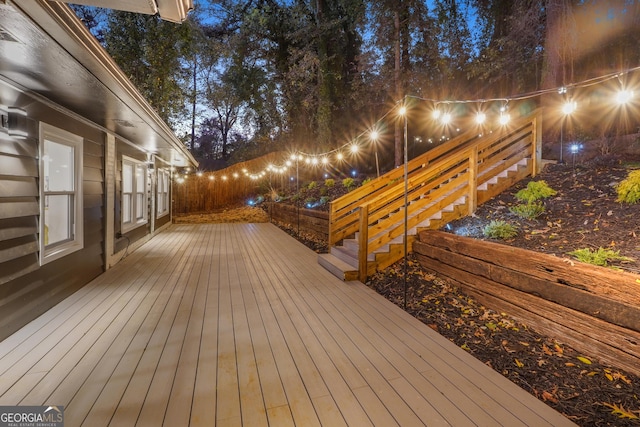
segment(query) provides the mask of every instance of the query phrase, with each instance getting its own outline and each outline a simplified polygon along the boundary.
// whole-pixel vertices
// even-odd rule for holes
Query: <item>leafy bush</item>
[[[483,228],[483,234],[487,237],[491,238],[504,239],[508,239],[517,236],[517,228],[514,226],[504,221],[491,221],[488,225]]]
[[[557,194],[557,191],[548,186],[548,184],[543,180],[539,181],[532,181],[527,184],[527,187],[517,192],[515,196],[518,200],[523,201],[529,203],[545,198],[551,197]]]
[[[594,251],[588,248],[578,249],[568,253],[568,254],[573,256],[581,262],[588,263],[593,265],[607,267],[609,262],[616,261],[633,261],[632,259],[624,256],[621,256],[618,251],[607,249],[601,247]]]
[[[363,180],[361,184],[361,186],[363,186],[373,180],[371,179],[373,178],[367,178]]]
[[[531,202],[524,204],[520,204],[512,207],[508,210],[516,215],[522,218],[530,219],[534,219],[538,217],[544,213],[545,209],[544,205],[540,201],[536,202]]]
[[[640,169],[630,172],[625,180],[621,181],[618,185],[616,189],[618,194],[617,201],[623,203],[627,203],[632,204],[636,203],[640,201]]]
[[[330,201],[330,197],[326,196],[322,196],[319,201],[320,206],[321,205],[325,205]]]
[[[311,181],[308,185],[308,187],[307,185],[308,190],[314,190],[312,189],[316,188],[317,184],[315,181]]]
[[[324,181],[324,183],[325,187],[330,188],[334,187],[335,183],[335,180],[331,178],[329,178]]]
[[[355,182],[353,178],[352,178],[349,177],[342,180],[342,184],[347,190],[351,191],[355,186]]]

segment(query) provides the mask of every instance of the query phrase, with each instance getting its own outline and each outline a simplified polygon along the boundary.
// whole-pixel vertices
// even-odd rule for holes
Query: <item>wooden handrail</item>
[[[466,198],[466,213],[474,212],[478,204],[477,187],[526,158],[532,158],[532,174],[536,174],[539,161],[539,141],[540,133],[539,110],[531,114],[518,120],[512,126],[480,138],[475,131],[470,131],[408,162],[408,207],[404,202],[404,168],[397,168],[340,198],[331,203],[329,244],[333,245],[359,231],[359,251],[358,255],[359,275],[362,280],[366,279],[369,255],[402,234],[405,219],[398,220],[407,208],[407,228],[412,229],[457,200]]]

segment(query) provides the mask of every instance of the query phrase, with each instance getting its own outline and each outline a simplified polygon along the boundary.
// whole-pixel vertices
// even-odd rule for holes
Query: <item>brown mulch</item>
[[[176,214],[173,218],[173,222],[179,224],[215,223],[260,223],[269,222],[269,215],[263,209],[256,207],[242,206],[240,207],[230,208],[212,212],[184,215]]]
[[[640,161],[623,161],[609,157],[583,164],[550,164],[536,177],[524,180],[479,207],[474,215],[449,223],[445,230],[461,235],[484,239],[483,229],[492,220],[501,220],[517,226],[519,231],[517,236],[502,243],[530,250],[568,257],[567,253],[579,249],[589,248],[593,250],[601,248],[619,251],[620,255],[628,257],[634,261],[614,264],[620,269],[640,274],[640,204],[617,203],[616,185],[627,177],[631,169],[640,169]],[[544,180],[551,188],[557,191],[557,195],[544,200],[545,211],[542,216],[533,220],[524,220],[511,213],[509,208],[520,203],[513,195],[519,190],[526,187],[529,181]]]

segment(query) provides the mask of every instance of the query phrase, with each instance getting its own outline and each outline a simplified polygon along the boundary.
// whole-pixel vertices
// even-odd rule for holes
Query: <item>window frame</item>
[[[84,248],[83,162],[83,149],[84,139],[80,136],[45,123],[41,123],[39,139],[39,210],[39,263],[43,265],[68,255]],[[73,148],[74,165],[73,178],[73,190],[59,191],[45,191],[45,163],[48,159],[48,155],[45,151],[45,141]],[[68,225],[73,237],[59,243],[45,244],[45,239],[48,234],[47,221],[47,196],[55,196],[58,195],[71,195],[73,205],[69,212]]]
[[[122,161],[120,199],[120,218],[121,232],[126,233],[139,227],[145,225],[149,222],[149,180],[146,162],[122,155]],[[125,165],[130,165],[132,169],[131,198],[130,197],[129,208],[130,221],[125,222],[125,195],[129,193],[125,191],[126,184],[125,181]],[[141,168],[143,179],[142,192],[138,191],[140,187],[136,173],[137,168]],[[138,216],[140,200],[142,200],[142,217]]]
[[[156,201],[157,205],[156,214],[158,219],[169,214],[170,210],[170,189],[171,181],[170,174],[169,170],[163,169],[157,169]]]

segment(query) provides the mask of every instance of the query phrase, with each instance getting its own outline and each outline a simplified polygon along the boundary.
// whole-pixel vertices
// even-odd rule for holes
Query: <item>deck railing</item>
[[[531,114],[488,134],[480,137],[476,130],[467,132],[407,162],[407,229],[413,229],[457,201],[464,200],[464,215],[473,213],[478,205],[478,187],[528,158],[526,166],[533,175],[539,170],[540,152],[540,115],[538,110]],[[372,254],[395,239],[404,234],[405,196],[404,167],[401,166],[332,202],[330,206],[329,231],[329,247],[358,232],[359,250],[359,276],[365,278],[375,267],[375,263],[369,262]],[[487,200],[486,195],[480,202]]]

